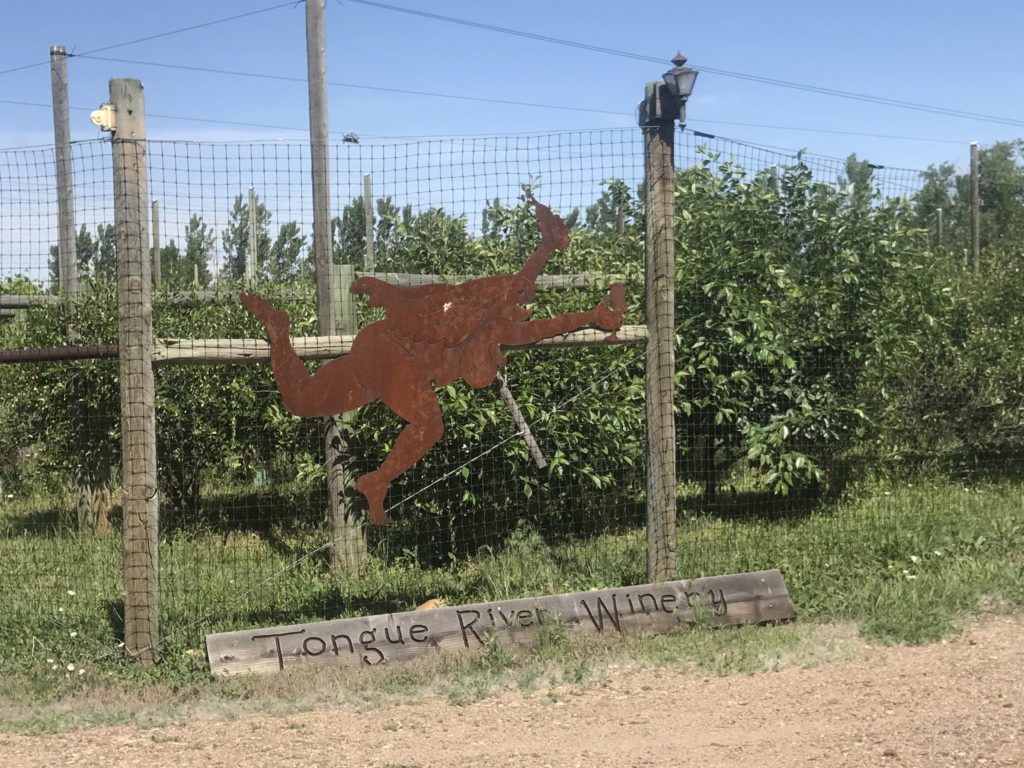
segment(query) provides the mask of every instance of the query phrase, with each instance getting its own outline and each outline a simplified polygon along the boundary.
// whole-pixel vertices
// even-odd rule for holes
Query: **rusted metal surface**
[[[624,283],[614,283],[606,300],[590,310],[530,321],[531,311],[521,306],[534,300],[537,279],[553,252],[567,248],[570,241],[567,225],[544,205],[536,202],[536,218],[542,237],[540,245],[517,274],[482,277],[454,285],[436,284],[400,288],[369,276],[360,277],[350,286],[351,293],[367,296],[371,306],[385,308],[386,318],[364,327],[356,336],[349,355],[331,360],[311,376],[292,347],[288,334],[290,317],[258,295],[243,295],[240,300],[264,325],[269,335],[272,371],[286,407],[295,415],[313,417],[336,415],[379,400],[407,423],[380,467],[357,480],[356,488],[368,499],[371,524],[386,525],[390,522],[383,505],[390,482],[420,459],[443,436],[444,426],[434,386],[445,386],[461,378],[473,388],[489,387],[506,361],[501,346],[521,346],[591,326],[613,333],[621,327],[625,305]]]

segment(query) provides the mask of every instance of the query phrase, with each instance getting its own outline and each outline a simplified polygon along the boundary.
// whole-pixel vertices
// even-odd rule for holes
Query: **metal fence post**
[[[152,362],[153,348],[151,264],[147,237],[148,209],[147,152],[142,82],[129,78],[110,79],[110,98],[114,113],[113,160],[116,238],[118,261],[118,313],[123,465],[123,531],[124,537],[125,647],[146,665],[154,664],[158,655],[159,629],[159,522],[155,427],[155,392]]]

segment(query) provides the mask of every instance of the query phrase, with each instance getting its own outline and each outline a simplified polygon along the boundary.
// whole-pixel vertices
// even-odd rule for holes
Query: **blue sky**
[[[495,134],[633,125],[632,113],[646,80],[657,79],[677,49],[687,54],[690,64],[1024,120],[1023,76],[1013,62],[1024,23],[1024,4],[1007,0],[982,0],[970,4],[919,0],[856,3],[734,0],[698,3],[662,0],[642,2],[495,2],[391,0],[392,4],[665,59],[665,65],[562,46],[404,14],[343,0],[327,4],[328,79],[358,85],[499,98],[602,110],[591,112],[479,103],[344,87],[330,88],[331,131],[358,133],[366,142],[374,137]],[[1024,127],[906,110],[765,85],[704,72],[689,106],[690,127],[717,135],[841,157],[853,152],[878,164],[916,168],[947,159],[965,166],[970,139],[986,144],[1024,135]],[[108,77],[134,75],[145,82],[150,137],[207,140],[301,138],[307,119],[305,85],[300,82],[264,80],[76,57],[69,60],[70,100],[74,107],[95,107],[106,99]],[[0,70],[47,60],[52,43],[81,52],[273,5],[273,0],[239,0],[120,3],[66,0],[6,4],[0,37]],[[303,78],[305,74],[304,10],[300,3],[222,24],[96,54],[102,56]],[[49,109],[0,103],[0,147],[49,143],[52,139]],[[0,75],[0,99],[48,104],[50,98],[49,67],[41,66]],[[71,116],[76,140],[98,136],[85,111],[74,111]],[[281,126],[274,129],[160,118],[154,114]],[[794,128],[905,136],[913,140],[806,131]],[[738,123],[786,126],[785,130]]]

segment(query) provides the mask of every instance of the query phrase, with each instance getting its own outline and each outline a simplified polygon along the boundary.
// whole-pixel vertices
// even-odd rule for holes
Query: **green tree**
[[[214,233],[205,223],[201,215],[193,214],[186,227],[184,239],[184,251],[171,240],[161,252],[162,274],[163,283],[175,289],[185,289],[193,286],[198,275],[198,287],[208,286],[212,281],[210,266],[213,255],[215,239]]]
[[[868,428],[864,405],[870,392],[863,384],[868,369],[878,358],[880,339],[896,343],[897,334],[884,319],[887,305],[903,305],[902,294],[912,290],[916,267],[927,258],[920,230],[907,224],[909,213],[903,204],[858,193],[856,182],[837,188],[815,182],[804,163],[786,169],[776,184],[767,172],[753,177],[741,168],[712,156],[680,174],[677,183],[677,219],[678,397],[681,469],[704,484],[706,500],[712,501],[723,475],[739,460],[754,468],[765,485],[776,494],[822,482],[833,459],[849,448]],[[849,169],[864,182],[867,173],[855,160]]]
[[[247,273],[250,254],[250,215],[248,202],[243,202],[243,195],[236,195],[230,212],[228,226],[222,233],[222,244],[224,252],[224,260],[221,270],[221,276],[230,280],[241,280]],[[271,215],[257,194],[255,198],[256,252],[256,262],[257,274],[265,265],[269,254],[271,241],[269,230]]]
[[[117,275],[116,236],[113,224],[101,224],[97,226],[96,234],[94,237],[83,224],[76,235],[76,258],[78,266],[78,275],[80,279],[89,279],[101,281],[116,282]],[[48,269],[51,286],[55,290],[59,283],[59,253],[57,245],[52,245],[49,250]]]
[[[313,274],[313,266],[310,262],[310,254],[303,258],[303,253],[306,248],[306,237],[301,234],[298,222],[292,221],[282,225],[270,250],[269,258],[260,275],[274,282],[281,283],[293,282],[304,273]]]
[[[628,185],[620,179],[607,179],[602,184],[605,188],[597,201],[586,209],[585,224],[588,229],[600,234],[624,233],[628,227],[635,227],[640,223],[639,218],[640,208],[638,202],[632,195]]]
[[[981,223],[980,242],[983,253],[993,252],[1022,254],[1024,238],[1024,140],[997,142],[990,147],[979,149],[979,188]],[[943,211],[943,246],[954,254],[956,261],[971,244],[970,217],[970,177],[968,173],[957,174],[954,164],[931,165],[922,175],[923,186],[913,199],[918,222],[934,231],[938,209]]]

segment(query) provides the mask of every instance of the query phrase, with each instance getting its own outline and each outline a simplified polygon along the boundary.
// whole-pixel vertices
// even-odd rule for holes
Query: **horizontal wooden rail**
[[[98,345],[71,345],[59,347],[22,349],[0,349],[0,363],[59,362],[57,361],[115,358],[119,357],[119,348],[117,344],[102,344]]]
[[[194,339],[157,338],[155,342],[153,357],[154,364],[183,363],[200,364],[264,362],[270,360],[270,347],[266,340],[252,338]],[[51,362],[80,359],[114,358],[118,357],[118,344],[104,344],[87,346],[69,346],[50,348],[0,350],[0,363]],[[642,325],[624,325],[611,339],[606,331],[587,329],[549,338],[520,348],[544,348],[598,346],[612,344],[645,344],[647,339],[647,328]],[[291,340],[296,353],[303,359],[330,359],[350,352],[354,335],[342,336],[296,337]]]
[[[584,272],[579,274],[540,275],[535,282],[538,288],[550,290],[582,289],[603,282],[608,283],[623,279],[622,275],[602,275]],[[357,277],[364,276],[373,277],[395,286],[420,286],[434,283],[451,284],[477,278],[474,276],[446,276],[426,274],[382,272],[356,272]],[[210,303],[218,301],[238,301],[239,291],[213,289],[179,290],[166,290],[166,299],[172,303]],[[63,302],[63,296],[51,294],[1,294],[0,299],[0,310],[16,310],[41,305],[56,305]],[[302,293],[291,291],[276,294],[285,300],[297,300],[303,297]]]

